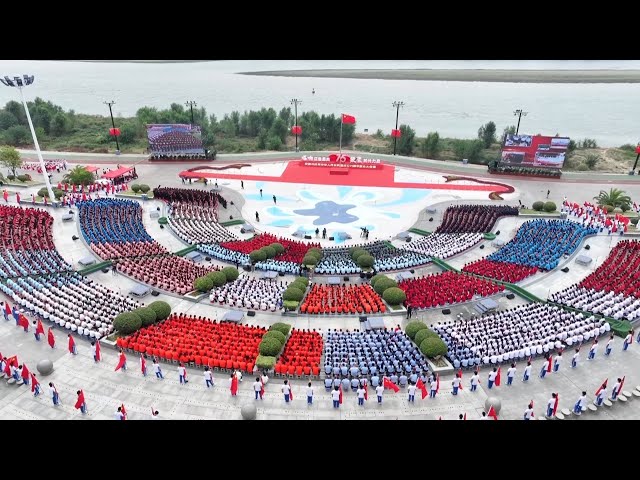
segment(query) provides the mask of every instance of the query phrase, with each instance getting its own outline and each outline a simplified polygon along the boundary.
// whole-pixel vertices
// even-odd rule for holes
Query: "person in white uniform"
[[[584,390],[575,405],[573,410],[576,415],[581,415],[582,411],[586,408],[586,398],[587,394]]]

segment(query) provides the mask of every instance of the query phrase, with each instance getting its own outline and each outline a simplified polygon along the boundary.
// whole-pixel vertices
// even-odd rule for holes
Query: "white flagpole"
[[[341,147],[342,137],[343,119],[343,113],[341,116],[341,120],[340,137],[340,141],[339,154],[341,158]]]

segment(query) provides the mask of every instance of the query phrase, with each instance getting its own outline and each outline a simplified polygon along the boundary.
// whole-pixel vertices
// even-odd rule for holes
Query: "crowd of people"
[[[359,285],[328,285],[315,283],[312,287],[300,306],[300,312],[304,314],[357,314],[384,313],[386,310],[385,304],[380,297],[369,284]]]
[[[492,205],[457,205],[450,206],[446,209],[441,222],[435,233],[481,233],[490,232],[498,218],[502,216],[518,216],[518,208],[513,206],[501,205],[496,206]]]
[[[464,272],[511,283],[516,283],[530,276],[535,274],[539,271],[538,267],[518,264],[507,262],[489,260],[485,258],[474,262],[465,264],[462,270]]]
[[[444,306],[469,301],[476,297],[483,297],[493,295],[504,290],[503,286],[489,281],[468,275],[448,271],[423,277],[404,280],[397,286],[406,293],[406,305],[414,309],[424,309]]]
[[[63,170],[67,170],[68,164],[66,160],[45,160],[45,168],[47,172],[51,172],[55,171],[59,173]],[[26,170],[35,171],[39,173],[43,172],[39,161],[23,161],[21,167],[22,169]]]
[[[276,374],[284,374],[300,376],[318,376],[320,372],[319,367],[323,350],[323,339],[321,335],[314,330],[308,330],[292,329],[291,333],[285,345],[284,350],[279,357],[274,369]]]
[[[540,303],[530,303],[506,310],[467,319],[462,318],[455,321],[439,322],[431,327],[447,345],[449,359],[453,362],[458,361],[462,366],[487,365],[526,359],[572,346],[579,347],[581,343],[594,339],[610,330],[610,326],[606,321],[597,319],[593,316],[586,316],[581,313],[567,311],[559,307]]]
[[[429,257],[434,257],[444,259],[456,255],[465,251],[480,242],[483,238],[482,233],[435,233],[411,242],[401,248],[402,249],[419,253]]]
[[[273,260],[284,262],[288,262],[299,265],[310,248],[320,248],[320,243],[307,243],[278,237],[268,233],[263,233],[245,241],[233,241],[220,243],[221,247],[246,254],[263,247],[268,246],[274,243],[280,243],[284,248],[284,252],[275,256]]]
[[[570,202],[565,198],[560,212],[565,213],[569,216],[575,217],[575,221],[585,227],[597,229],[600,233],[607,232],[607,234],[618,233],[621,235],[628,230],[630,218],[620,214],[616,213],[610,216],[604,207],[585,202],[581,205],[574,202]]]
[[[264,311],[269,310],[273,312],[282,307],[282,295],[288,286],[289,282],[261,279],[243,275],[231,283],[229,283],[212,289],[209,297],[211,302],[232,307],[245,308]]]

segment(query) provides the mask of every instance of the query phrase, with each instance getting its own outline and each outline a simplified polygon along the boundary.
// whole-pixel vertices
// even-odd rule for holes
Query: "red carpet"
[[[508,189],[500,185],[460,185],[449,183],[395,183],[394,178],[395,166],[384,164],[381,169],[350,168],[347,175],[339,175],[331,174],[333,169],[329,167],[318,167],[304,166],[301,161],[290,161],[282,175],[278,177],[254,175],[228,174],[211,171],[197,172],[183,171],[179,175],[186,178],[204,178],[246,180],[303,184],[336,185],[371,187],[407,188],[428,189],[453,190],[483,191],[508,193]]]

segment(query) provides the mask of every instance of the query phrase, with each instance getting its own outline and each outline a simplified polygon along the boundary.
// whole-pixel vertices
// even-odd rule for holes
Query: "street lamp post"
[[[297,120],[297,106],[302,103],[302,101],[296,98],[295,98],[291,100],[291,104],[294,105],[295,119],[295,126],[297,126],[298,125]],[[295,137],[295,143],[296,141],[295,147],[295,151],[298,152],[299,151],[298,144],[298,135],[296,132]]]
[[[399,108],[405,105],[404,102],[400,101],[394,101],[392,105],[396,108],[396,117],[395,130],[398,130]],[[398,136],[394,136],[394,148],[393,155],[396,155],[397,137]]]
[[[5,86],[13,87],[17,87],[19,91],[30,129],[44,179],[51,202],[55,205],[56,199],[51,186],[46,168],[40,149],[26,101],[22,89],[24,87],[32,84],[34,80],[34,76],[23,75],[23,77],[15,76],[12,80],[7,76],[0,80]]]
[[[191,122],[192,126],[194,124],[194,120],[193,107],[198,105],[197,104],[195,101],[190,100],[185,103],[185,106],[190,107],[191,118]]]
[[[116,155],[120,154],[119,142],[118,141],[118,136],[115,131],[115,125],[112,110],[112,106],[116,103],[112,100],[111,102],[102,102],[107,105],[108,105],[110,112],[111,121],[114,132],[114,136],[116,144],[117,149],[116,151]]]
[[[518,135],[521,118],[523,116],[525,116],[529,113],[527,112],[526,112],[521,109],[516,109],[514,112],[514,116],[518,115],[518,121],[516,131],[516,133],[514,134]]]

